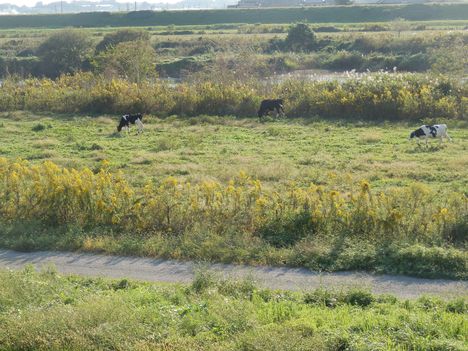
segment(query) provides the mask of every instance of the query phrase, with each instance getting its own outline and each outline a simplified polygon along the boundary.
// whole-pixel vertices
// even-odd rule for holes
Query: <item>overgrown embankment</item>
[[[201,271],[190,286],[146,284],[125,280],[110,280],[60,276],[51,269],[38,274],[30,268],[20,272],[0,271],[0,322],[0,348],[4,350],[50,350],[117,349],[134,350],[157,349],[184,350],[190,349],[209,350],[360,350],[414,349],[423,350],[465,350],[467,334],[466,321],[467,304],[464,298],[448,301],[424,297],[414,301],[401,301],[391,296],[375,296],[364,290],[354,289],[341,292],[322,289],[300,293],[259,289],[253,280],[235,281],[221,279]]]
[[[99,76],[84,73],[71,76],[62,76],[56,80],[42,79],[29,79],[22,81],[6,80],[0,88],[0,110],[5,111],[21,110],[67,113],[121,113],[131,111],[151,113],[158,116],[180,115],[185,116],[196,116],[201,114],[216,115],[234,115],[238,117],[255,117],[261,99],[272,96],[285,98],[288,116],[308,118],[314,117],[335,118],[348,120],[357,119],[398,121],[399,120],[418,121],[425,118],[437,118],[462,119],[466,118],[466,107],[467,85],[446,78],[408,74],[386,74],[370,75],[360,79],[354,79],[344,82],[333,81],[325,82],[293,80],[274,85],[266,85],[259,82],[197,82],[172,85],[164,81],[146,82],[138,84],[118,79],[106,80]]]
[[[465,20],[468,16],[468,6],[464,4],[450,4],[436,5],[416,4],[418,5],[364,6],[334,6],[290,8],[250,9],[167,11],[142,11],[123,13],[96,12],[75,14],[7,15],[1,17],[0,28],[45,28],[76,27],[101,27],[110,26],[115,27],[146,26],[189,25],[212,24],[245,23],[292,23],[302,21],[314,23],[336,23],[375,22],[390,21],[401,18],[411,21],[434,20]]]
[[[132,188],[121,175],[109,173],[105,167],[95,174],[87,169],[79,171],[60,168],[49,161],[39,165],[30,165],[25,162],[12,163],[2,158],[0,166],[0,213],[2,217],[0,242],[5,247],[103,250],[107,252],[230,262],[281,264],[306,267],[317,270],[334,270],[357,269],[404,273],[432,277],[440,276],[466,278],[468,257],[464,249],[468,215],[468,201],[465,194],[456,192],[444,194],[419,186],[375,192],[366,180],[345,193],[315,185],[306,188],[291,184],[271,190],[263,190],[261,182],[242,173],[226,185],[213,181],[192,184],[169,178],[158,183],[148,181],[143,188]]]

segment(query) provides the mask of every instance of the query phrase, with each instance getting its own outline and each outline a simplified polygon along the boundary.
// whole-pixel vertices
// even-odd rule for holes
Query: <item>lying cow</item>
[[[411,133],[409,139],[410,140],[414,138],[418,138],[418,145],[421,139],[425,139],[426,147],[429,138],[439,138],[439,142],[442,144],[443,138],[448,138],[451,142],[451,138],[447,132],[447,124],[438,124],[436,125],[424,125],[419,128]]]
[[[127,133],[128,132],[130,128],[130,124],[134,124],[136,125],[138,129],[138,133],[144,132],[143,131],[144,127],[142,121],[143,115],[140,113],[139,113],[132,115],[133,114],[128,114],[124,115],[121,117],[120,122],[117,128],[118,132],[120,132],[123,128],[127,129]]]
[[[275,110],[276,110],[277,114],[277,115],[281,115],[283,116],[285,115],[283,107],[284,105],[283,99],[266,99],[261,102],[261,104],[260,108],[258,112],[258,116],[260,119],[271,112]]]

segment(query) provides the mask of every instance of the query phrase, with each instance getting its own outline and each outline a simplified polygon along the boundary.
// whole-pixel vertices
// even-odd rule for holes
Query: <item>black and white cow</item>
[[[283,99],[266,99],[261,102],[261,104],[260,108],[258,112],[258,116],[260,119],[264,116],[275,110],[276,110],[278,115],[282,115],[283,116],[285,115],[283,107],[284,107],[284,103]]]
[[[140,112],[136,114],[128,114],[124,115],[121,117],[119,125],[117,126],[117,130],[119,133],[122,129],[126,128],[128,132],[130,128],[130,124],[134,124],[136,125],[138,129],[138,133],[144,132],[143,131],[144,127],[142,121],[143,116]]]
[[[451,141],[452,140],[447,131],[447,124],[438,124],[436,125],[424,125],[419,128],[411,133],[409,139],[410,140],[414,138],[418,138],[418,145],[420,140],[424,139],[427,146],[428,138],[438,138],[440,143],[442,144],[443,138],[447,138]]]

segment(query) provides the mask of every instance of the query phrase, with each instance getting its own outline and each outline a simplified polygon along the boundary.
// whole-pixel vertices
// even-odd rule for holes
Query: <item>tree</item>
[[[118,44],[123,42],[142,41],[149,41],[149,33],[141,30],[128,29],[118,30],[118,31],[107,34],[102,40],[96,47],[96,52],[99,53],[117,45]]]
[[[94,65],[97,72],[105,74],[107,76],[117,76],[138,83],[145,79],[151,78],[156,76],[155,64],[156,58],[155,52],[148,42],[142,41],[137,41],[133,42],[123,42],[101,53],[95,58]]]
[[[288,34],[286,38],[284,43],[286,48],[292,51],[312,51],[316,47],[317,43],[315,34],[307,24],[299,23],[289,29]]]
[[[37,55],[41,61],[41,72],[45,75],[53,78],[65,73],[74,73],[83,69],[85,63],[92,50],[92,45],[89,37],[84,31],[67,29],[53,34],[40,45],[37,51]]]

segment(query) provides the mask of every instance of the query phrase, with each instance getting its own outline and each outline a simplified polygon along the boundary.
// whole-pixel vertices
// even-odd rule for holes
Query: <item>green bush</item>
[[[83,69],[86,61],[92,50],[91,41],[87,32],[72,29],[68,29],[57,32],[53,34],[41,44],[37,50],[37,55],[41,61],[41,72],[47,76],[52,77],[56,77],[62,74],[67,74],[74,73]]]
[[[375,301],[374,297],[370,292],[362,290],[355,289],[347,292],[344,297],[344,301],[349,304],[355,306],[366,307],[368,306]]]
[[[317,42],[316,36],[314,32],[310,28],[307,24],[300,23],[291,27],[288,32],[286,39],[284,41],[284,48],[287,50],[297,52],[305,51],[306,52],[314,50],[316,48]]]
[[[464,251],[456,250],[451,248],[431,247],[427,247],[420,245],[414,245],[390,250],[386,260],[390,262],[385,262],[386,266],[393,267],[394,273],[409,273],[414,275],[432,278],[435,277],[445,276],[449,277],[452,276],[452,272],[457,272],[458,278],[463,279],[468,279],[468,254]]]
[[[98,53],[106,50],[116,46],[121,43],[126,42],[142,42],[149,41],[149,33],[141,30],[127,29],[123,29],[107,34],[106,34],[96,47],[96,50]]]

